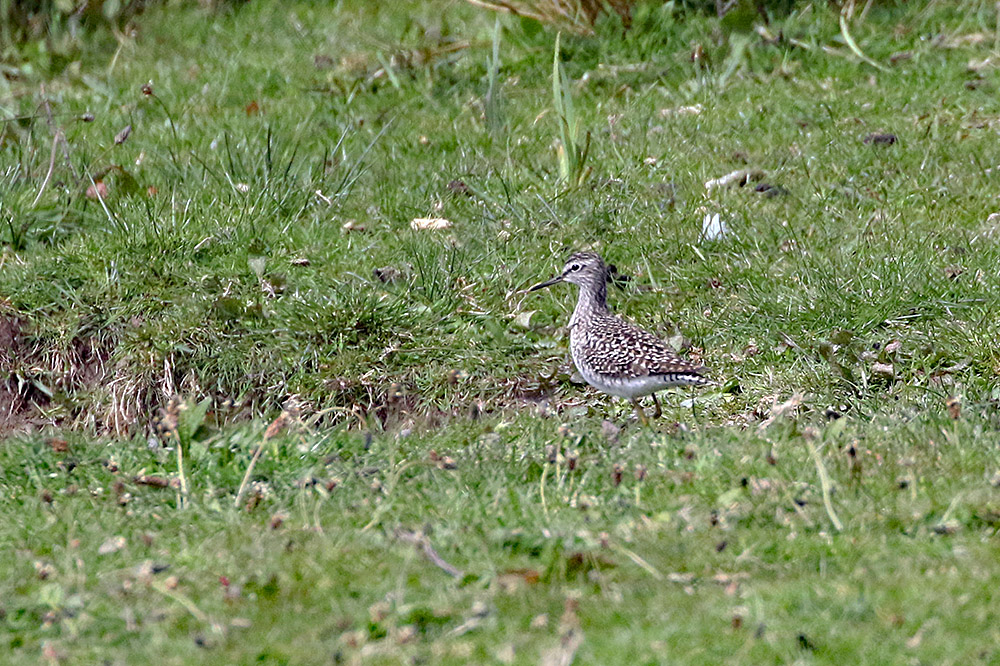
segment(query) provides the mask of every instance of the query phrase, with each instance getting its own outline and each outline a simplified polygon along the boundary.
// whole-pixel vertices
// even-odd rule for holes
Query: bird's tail
[[[678,385],[695,386],[713,386],[718,384],[703,374],[709,370],[704,367],[700,367],[688,371],[668,373],[667,376],[670,381]]]

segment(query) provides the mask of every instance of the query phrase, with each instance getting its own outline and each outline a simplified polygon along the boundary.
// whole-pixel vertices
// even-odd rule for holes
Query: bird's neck
[[[605,315],[610,313],[606,302],[607,292],[605,279],[592,284],[580,285],[578,300],[570,321],[571,327],[579,323],[582,319],[596,315]]]

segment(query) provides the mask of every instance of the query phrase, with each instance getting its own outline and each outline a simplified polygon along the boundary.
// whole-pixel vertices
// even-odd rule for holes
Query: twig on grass
[[[255,466],[263,451],[263,446],[264,442],[262,442],[256,449],[250,461],[240,484],[234,503],[234,507],[238,508],[244,492]]]
[[[169,438],[174,441],[177,453],[179,487],[177,497],[178,508],[183,508],[187,502],[188,496],[188,486],[183,464],[182,442],[180,435],[180,412],[185,408],[179,396],[174,395],[162,410],[157,427]]]
[[[833,507],[831,499],[831,485],[824,465],[818,451],[809,438],[803,438],[816,466],[820,482],[823,501],[825,509],[835,529],[839,532],[843,530],[843,526],[836,513]]]
[[[540,500],[545,518],[548,519],[548,514],[545,493],[545,488],[549,467],[547,462],[543,468],[543,469],[539,484]]]
[[[853,14],[855,4],[854,0],[849,0],[842,8],[839,19],[842,37],[853,54],[867,64],[883,72],[889,72],[888,68],[875,61],[863,52],[850,34],[847,21]]]
[[[62,145],[64,157],[67,165],[75,180],[77,177],[70,158],[68,144],[63,131],[55,122],[54,115],[46,95],[46,90],[43,84],[40,90],[42,97],[41,105],[44,110],[47,123],[53,135],[53,139],[48,168],[46,175],[36,196],[31,205],[32,208],[37,205],[47,187],[53,173],[56,159],[56,153],[58,146]]]
[[[208,622],[208,616],[202,611],[186,596],[168,588],[162,582],[154,581],[151,585],[152,588],[175,601],[185,608],[193,617],[202,622]]]
[[[211,621],[207,614],[202,611],[189,597],[175,590],[171,589],[165,584],[159,581],[153,581],[150,585],[153,589],[165,596],[173,600],[182,606],[196,619],[201,622],[210,625],[218,633],[219,627]]]
[[[41,198],[51,178],[54,168],[56,153],[60,137],[60,133],[57,133],[53,138],[48,169],[44,179],[36,196],[31,205],[31,207],[35,207]]]
[[[70,158],[69,145],[61,128],[55,123],[54,114],[46,95],[46,90],[43,84],[40,89],[42,97],[42,106],[45,112],[47,123],[54,136],[60,140],[62,145],[64,158],[67,166],[73,176],[74,180],[78,182],[79,178]]]
[[[648,562],[637,554],[629,549],[615,543],[611,543],[611,547],[615,550],[623,554],[639,567],[643,569],[658,581],[664,580],[664,576],[654,567]]]
[[[292,421],[295,417],[297,410],[294,406],[287,406],[281,413],[268,427],[264,435],[261,443],[255,451],[248,465],[238,490],[234,503],[234,507],[238,508],[254,469],[263,452],[265,443],[272,438],[284,430]]]
[[[187,503],[189,492],[186,476],[184,471],[183,462],[182,444],[178,436],[176,439],[176,445],[178,468],[178,474],[180,486],[180,491],[179,507],[183,508]]]
[[[141,91],[143,95],[150,98],[159,105],[165,114],[168,121],[175,144],[180,144],[178,134],[170,111],[164,102],[153,92],[152,82],[142,85]],[[177,156],[174,151],[173,146],[168,146],[168,151],[171,159],[176,169],[181,172],[181,168]]]
[[[395,536],[400,540],[413,545],[433,564],[451,576],[459,579],[463,577],[464,573],[446,561],[435,551],[428,538],[425,534],[401,529],[396,529]]]

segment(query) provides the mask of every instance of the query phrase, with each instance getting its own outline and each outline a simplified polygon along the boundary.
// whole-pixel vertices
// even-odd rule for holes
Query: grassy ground
[[[880,69],[853,56],[832,9],[807,4],[758,32],[739,32],[739,22],[644,8],[629,32],[606,20],[592,37],[561,36],[563,69],[578,128],[567,179],[560,176],[560,124],[552,89],[554,32],[454,2],[395,5],[254,2],[233,10],[153,9],[115,39],[93,37],[67,59],[30,53],[0,79],[0,111],[9,119],[0,134],[0,417],[6,437],[0,451],[0,631],[12,663],[521,663],[991,663],[1000,660],[997,600],[1000,473],[996,299],[1000,237],[998,182],[997,15],[993,2],[877,4],[850,21],[851,36]],[[573,382],[564,328],[573,300],[569,287],[526,296],[522,288],[557,271],[568,251],[595,248],[633,279],[611,293],[613,308],[681,345],[712,368],[721,387],[668,397],[666,417],[651,431],[636,425],[627,408]],[[704,187],[738,168],[761,172],[746,187]],[[705,213],[719,213],[728,233],[711,241],[701,234]],[[264,449],[237,507],[234,497],[257,447]],[[411,219],[449,219],[447,230],[414,230]]]

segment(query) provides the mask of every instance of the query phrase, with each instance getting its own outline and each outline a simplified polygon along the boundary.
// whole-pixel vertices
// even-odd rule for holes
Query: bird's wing
[[[670,345],[648,332],[630,323],[615,317],[602,317],[593,330],[601,333],[588,336],[587,343],[581,351],[587,364],[603,375],[624,378],[672,374],[700,376],[704,368],[678,356]]]

